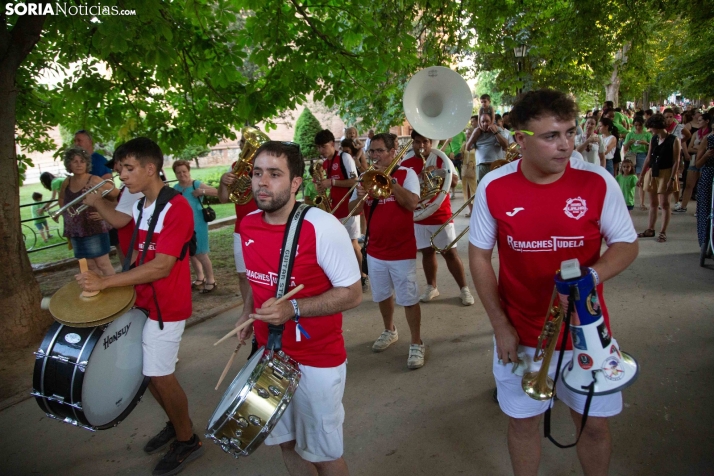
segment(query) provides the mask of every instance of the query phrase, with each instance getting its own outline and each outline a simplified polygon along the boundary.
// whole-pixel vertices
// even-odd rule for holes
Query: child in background
[[[625,159],[621,162],[620,173],[615,178],[620,187],[624,197],[628,210],[632,211],[634,207],[635,191],[638,178],[634,171],[634,167],[632,161],[629,159]]]
[[[495,124],[495,112],[491,104],[491,99],[489,94],[484,94],[480,96],[481,109],[480,107],[479,112],[479,118],[483,114],[487,114],[491,116],[491,122]]]
[[[51,236],[46,218],[42,218],[46,215],[46,207],[42,204],[37,203],[31,207],[32,218],[36,219],[34,222],[35,226],[40,232],[42,238],[44,242],[48,242],[48,238]],[[42,201],[42,194],[35,192],[32,195],[32,199],[36,202]]]

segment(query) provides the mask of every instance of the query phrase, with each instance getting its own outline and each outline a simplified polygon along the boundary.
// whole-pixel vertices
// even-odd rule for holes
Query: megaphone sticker
[[[571,335],[573,342],[573,346],[578,349],[583,350],[588,350],[584,332],[582,328],[578,327],[571,327]]]
[[[608,380],[612,381],[616,381],[621,380],[624,376],[624,371],[618,358],[613,356],[610,356],[603,362],[602,367],[603,374]]]
[[[578,362],[581,368],[585,370],[589,370],[593,366],[593,362],[592,358],[588,355],[583,353],[578,356]]]
[[[619,357],[621,358],[621,355],[619,351],[615,345],[611,345],[610,352],[610,354],[615,354]]]
[[[611,344],[611,337],[607,328],[603,320],[597,327],[599,337],[602,345],[602,349],[608,348],[606,347]]]

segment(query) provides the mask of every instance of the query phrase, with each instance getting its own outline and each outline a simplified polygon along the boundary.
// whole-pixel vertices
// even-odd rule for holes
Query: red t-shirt
[[[387,199],[380,200],[369,223],[369,236],[367,248],[368,255],[381,260],[392,261],[411,259],[415,259],[417,251],[414,233],[413,212],[401,207],[392,193]],[[401,186],[418,196],[420,191],[417,175],[409,168],[400,167],[391,175]],[[365,202],[363,212],[367,220],[370,220],[371,209],[373,200],[369,197]],[[349,201],[357,200],[356,189]]]
[[[134,221],[129,221],[126,225],[122,227],[117,229],[117,234],[120,248],[124,256],[127,256],[129,247],[131,243],[131,239],[133,234],[134,228]],[[117,202],[121,201],[121,199],[126,189],[125,187],[122,187],[119,194],[117,198]]]
[[[591,266],[599,259],[602,239],[609,245],[618,242],[635,242],[636,234],[622,194],[616,181],[603,167],[572,158],[562,177],[554,183],[543,185],[532,183],[524,177],[520,169],[521,160],[515,161],[487,174],[477,189],[473,213],[470,221],[469,242],[480,249],[491,249],[498,243],[499,269],[499,294],[504,311],[517,331],[522,345],[536,347],[554,287],[554,276],[562,261],[576,257],[582,266]],[[609,329],[609,317],[600,284],[598,294],[606,324]]]
[[[164,323],[186,320],[192,315],[191,281],[188,252],[183,260],[177,260],[167,277],[155,281],[151,284],[139,284],[135,286],[137,296],[136,306],[149,310],[149,319],[159,320],[154,299],[155,291]],[[179,257],[186,243],[191,239],[194,230],[193,211],[185,198],[178,194],[166,204],[157,221],[144,263],[153,260],[158,253]],[[156,201],[143,211],[135,248],[138,252],[137,261],[141,258],[148,229],[148,220],[153,215]],[[133,210],[134,224],[138,219],[139,211],[135,205]]]
[[[293,298],[298,299],[320,295],[334,287],[347,287],[360,280],[360,273],[347,231],[335,217],[317,208],[310,208],[307,212],[300,231],[295,259],[288,289],[292,289],[301,283],[306,287]],[[272,225],[264,222],[264,212],[257,211],[248,215],[242,220],[240,231],[243,253],[246,265],[246,275],[250,283],[256,310],[265,302],[276,295],[282,244],[286,225]],[[299,342],[296,337],[296,323],[291,320],[286,322],[282,338],[283,351],[301,364],[322,368],[339,366],[347,359],[342,332],[342,312],[326,316],[312,317],[301,317],[299,323],[310,337],[301,336]],[[268,324],[257,320],[253,324],[258,345],[266,345],[268,336]]]
[[[419,177],[425,165],[428,167],[433,166],[437,169],[445,169],[453,174],[455,169],[450,159],[441,151],[433,148],[425,163],[421,158],[416,156],[413,150],[406,154],[406,158],[401,162],[400,166],[413,169]],[[443,225],[452,215],[450,200],[450,190],[446,190],[446,195],[439,208],[433,214],[426,218],[414,223],[420,225]]]
[[[358,177],[354,160],[350,154],[342,153],[336,151],[333,157],[323,162],[323,168],[328,179],[345,180]],[[345,187],[335,186],[330,188],[330,200],[333,207],[345,196],[351,187]],[[349,205],[348,200],[344,200],[337,211],[335,211],[334,216],[339,219],[346,217],[349,213]],[[340,155],[347,175],[345,176],[340,165]]]
[[[257,205],[253,197],[249,202],[243,205],[235,204],[236,219],[234,227],[234,233],[239,233],[239,226],[243,218],[250,213],[257,210]],[[237,162],[234,162],[228,171],[232,172]]]

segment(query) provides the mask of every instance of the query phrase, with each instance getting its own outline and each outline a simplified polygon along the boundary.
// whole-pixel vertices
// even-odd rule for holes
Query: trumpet
[[[399,163],[410,148],[413,141],[409,139],[385,170],[381,172],[375,169],[369,170],[363,174],[358,183],[362,183],[367,192],[355,205],[350,212],[340,223],[345,224],[351,217],[355,215],[356,211],[368,198],[377,199],[384,199],[388,197],[392,194],[391,180],[390,175],[394,169]]]
[[[83,201],[86,196],[91,193],[95,193],[107,183],[112,183],[112,188],[102,191],[102,197],[104,197],[115,189],[116,187],[112,179],[106,179],[89,189],[81,195],[54,212],[50,213],[50,217],[56,220],[65,212],[67,212],[69,216],[73,217],[79,215],[90,206],[83,204],[75,209],[75,205]]]
[[[351,196],[354,190],[361,181],[357,180],[353,186],[349,189],[347,193],[337,204],[330,212],[333,215],[343,202]],[[375,170],[373,165],[370,165],[368,169],[364,172],[366,173]]]
[[[505,159],[499,159],[494,161],[490,166],[489,171],[492,171],[501,167],[519,158],[520,156],[520,146],[514,142],[507,147]]]
[[[475,193],[455,212],[452,215],[444,224],[440,226],[435,233],[431,236],[430,241],[432,247],[436,252],[443,253],[448,251],[469,231],[469,226],[465,227],[465,229],[451,242],[444,248],[440,248],[434,244],[434,240],[437,235],[447,226],[451,223],[451,221],[463,211],[469,204],[473,203],[475,197]]]
[[[232,185],[228,187],[229,193],[229,200],[234,203],[240,205],[244,205],[249,202],[252,198],[251,178],[255,154],[260,147],[266,142],[270,141],[270,137],[256,128],[248,127],[244,127],[241,132],[245,143],[238,160],[233,168],[232,173],[236,175],[236,180]]]
[[[555,287],[550,302],[543,327],[539,337],[533,361],[536,362],[542,360],[540,370],[524,373],[522,380],[522,388],[528,396],[536,400],[543,401],[551,399],[555,392],[553,380],[548,376],[548,372],[550,364],[558,339],[565,315],[561,305],[553,306],[557,291]]]

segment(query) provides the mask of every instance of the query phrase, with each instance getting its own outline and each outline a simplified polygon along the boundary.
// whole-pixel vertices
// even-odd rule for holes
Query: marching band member
[[[553,290],[553,277],[563,260],[576,258],[592,272],[606,324],[609,328],[609,319],[603,296],[602,283],[623,271],[637,257],[638,247],[635,232],[622,195],[614,178],[602,167],[571,158],[575,133],[576,104],[567,95],[553,90],[538,90],[527,93],[517,101],[509,116],[523,157],[488,174],[480,183],[470,224],[469,251],[470,267],[477,291],[492,324],[495,336],[493,367],[500,407],[510,418],[508,429],[508,446],[515,475],[537,475],[540,459],[539,420],[551,402],[531,399],[522,389],[520,376],[515,372],[520,352],[530,370],[537,371],[540,364],[531,362]],[[622,406],[621,392],[592,398],[588,419],[577,446],[577,452],[585,475],[607,475],[611,452],[611,440],[607,418],[620,413]],[[569,407],[578,433],[586,397],[570,391],[559,378],[556,386],[558,398]],[[499,253],[499,278],[497,282],[491,259],[493,248],[497,243]],[[549,370],[550,378],[554,376],[558,358],[556,350]],[[567,350],[563,360],[563,368],[572,359],[572,350]],[[602,238],[609,248],[600,256]]]
[[[322,193],[330,189],[330,200],[333,207],[337,205],[345,196],[351,187],[355,184],[357,176],[357,169],[354,160],[350,154],[338,151],[335,147],[335,138],[330,130],[322,130],[315,135],[315,143],[321,156],[324,160],[323,165],[326,178],[316,185],[318,192]],[[358,216],[352,216],[344,225],[348,233],[361,273],[362,259],[362,252],[358,240],[360,236],[360,222]],[[335,218],[341,220],[349,214],[348,199],[346,199],[334,213]],[[365,277],[362,277],[362,287],[366,284]]]
[[[404,306],[406,318],[411,334],[411,342],[407,364],[410,369],[422,368],[424,364],[425,347],[420,334],[421,315],[416,277],[416,241],[413,233],[403,231],[413,229],[413,212],[419,202],[419,185],[417,176],[412,169],[398,167],[391,175],[391,194],[388,198],[376,201],[370,198],[363,202],[358,201],[367,193],[360,183],[350,199],[350,210],[359,207],[358,212],[365,211],[367,219],[367,261],[374,302],[378,302],[385,329],[372,346],[373,352],[382,352],[399,339],[393,322],[395,297],[397,305]],[[376,170],[384,171],[396,157],[396,136],[388,133],[374,135],[369,150]]]
[[[238,279],[239,289],[244,302],[243,313],[247,310],[245,297],[250,294],[250,285],[246,276],[246,270],[242,247],[241,237],[239,232],[239,228],[243,218],[258,208],[253,198],[244,204],[235,204],[236,221],[234,226],[233,243],[234,258]],[[228,203],[231,188],[237,179],[237,177],[233,172],[237,162],[234,162],[228,171],[221,176],[218,192],[218,198],[221,203]],[[244,139],[241,139],[241,150],[245,145]]]
[[[114,157],[122,163],[121,179],[130,193],[144,193],[145,202],[139,201],[132,211],[138,234],[132,250],[135,267],[127,271],[110,276],[99,276],[91,271],[75,275],[80,287],[86,291],[100,291],[107,288],[134,285],[136,290],[136,306],[148,310],[149,315],[143,330],[143,374],[151,378],[149,389],[170,420],[166,427],[146,444],[144,451],[150,454],[158,451],[175,439],[169,450],[159,462],[152,474],[157,476],[177,473],[203,453],[202,441],[193,432],[189,415],[187,398],[174,373],[179,347],[186,321],[192,314],[189,261],[186,255],[189,242],[193,234],[193,213],[185,198],[168,188],[162,193],[165,187],[160,175],[164,156],[158,145],[148,138],[136,138],[126,142]],[[139,262],[144,253],[149,221],[155,212],[158,198],[168,192],[171,197],[160,212],[143,263]],[[143,202],[143,210],[138,209]]]
[[[417,248],[422,255],[422,262],[427,282],[426,290],[420,297],[421,302],[428,302],[440,295],[437,286],[437,275],[438,265],[436,257],[436,252],[431,245],[431,237],[452,215],[450,197],[448,191],[445,198],[436,212],[424,219],[414,223],[414,231],[416,239]],[[457,183],[459,178],[451,161],[441,150],[432,149],[432,141],[412,129],[413,150],[408,153],[400,165],[413,170],[418,176],[436,169],[443,169],[451,173],[453,186]],[[440,253],[444,258],[450,272],[460,288],[460,298],[463,305],[468,306],[474,304],[474,299],[467,285],[463,264],[458,255],[456,244],[450,250]],[[452,220],[434,239],[434,244],[440,248],[444,248],[456,238],[455,227]]]
[[[271,141],[265,143],[256,151],[252,179],[253,196],[259,210],[248,215],[241,222],[240,233],[250,290],[247,296],[248,305],[238,320],[236,327],[250,318],[256,319],[253,325],[241,331],[239,337],[241,341],[249,338],[254,328],[258,345],[265,346],[268,338],[268,324],[285,325],[282,341],[282,350],[299,364],[303,376],[290,404],[266,440],[267,445],[279,445],[289,474],[348,475],[348,469],[343,457],[343,431],[344,411],[342,403],[346,374],[346,353],[342,332],[342,312],[358,306],[361,301],[360,273],[353,257],[348,234],[336,218],[315,207],[307,211],[300,230],[289,288],[301,283],[306,287],[291,300],[274,305],[277,288],[281,251],[287,221],[296,205],[296,194],[302,185],[304,165],[298,145]]]

